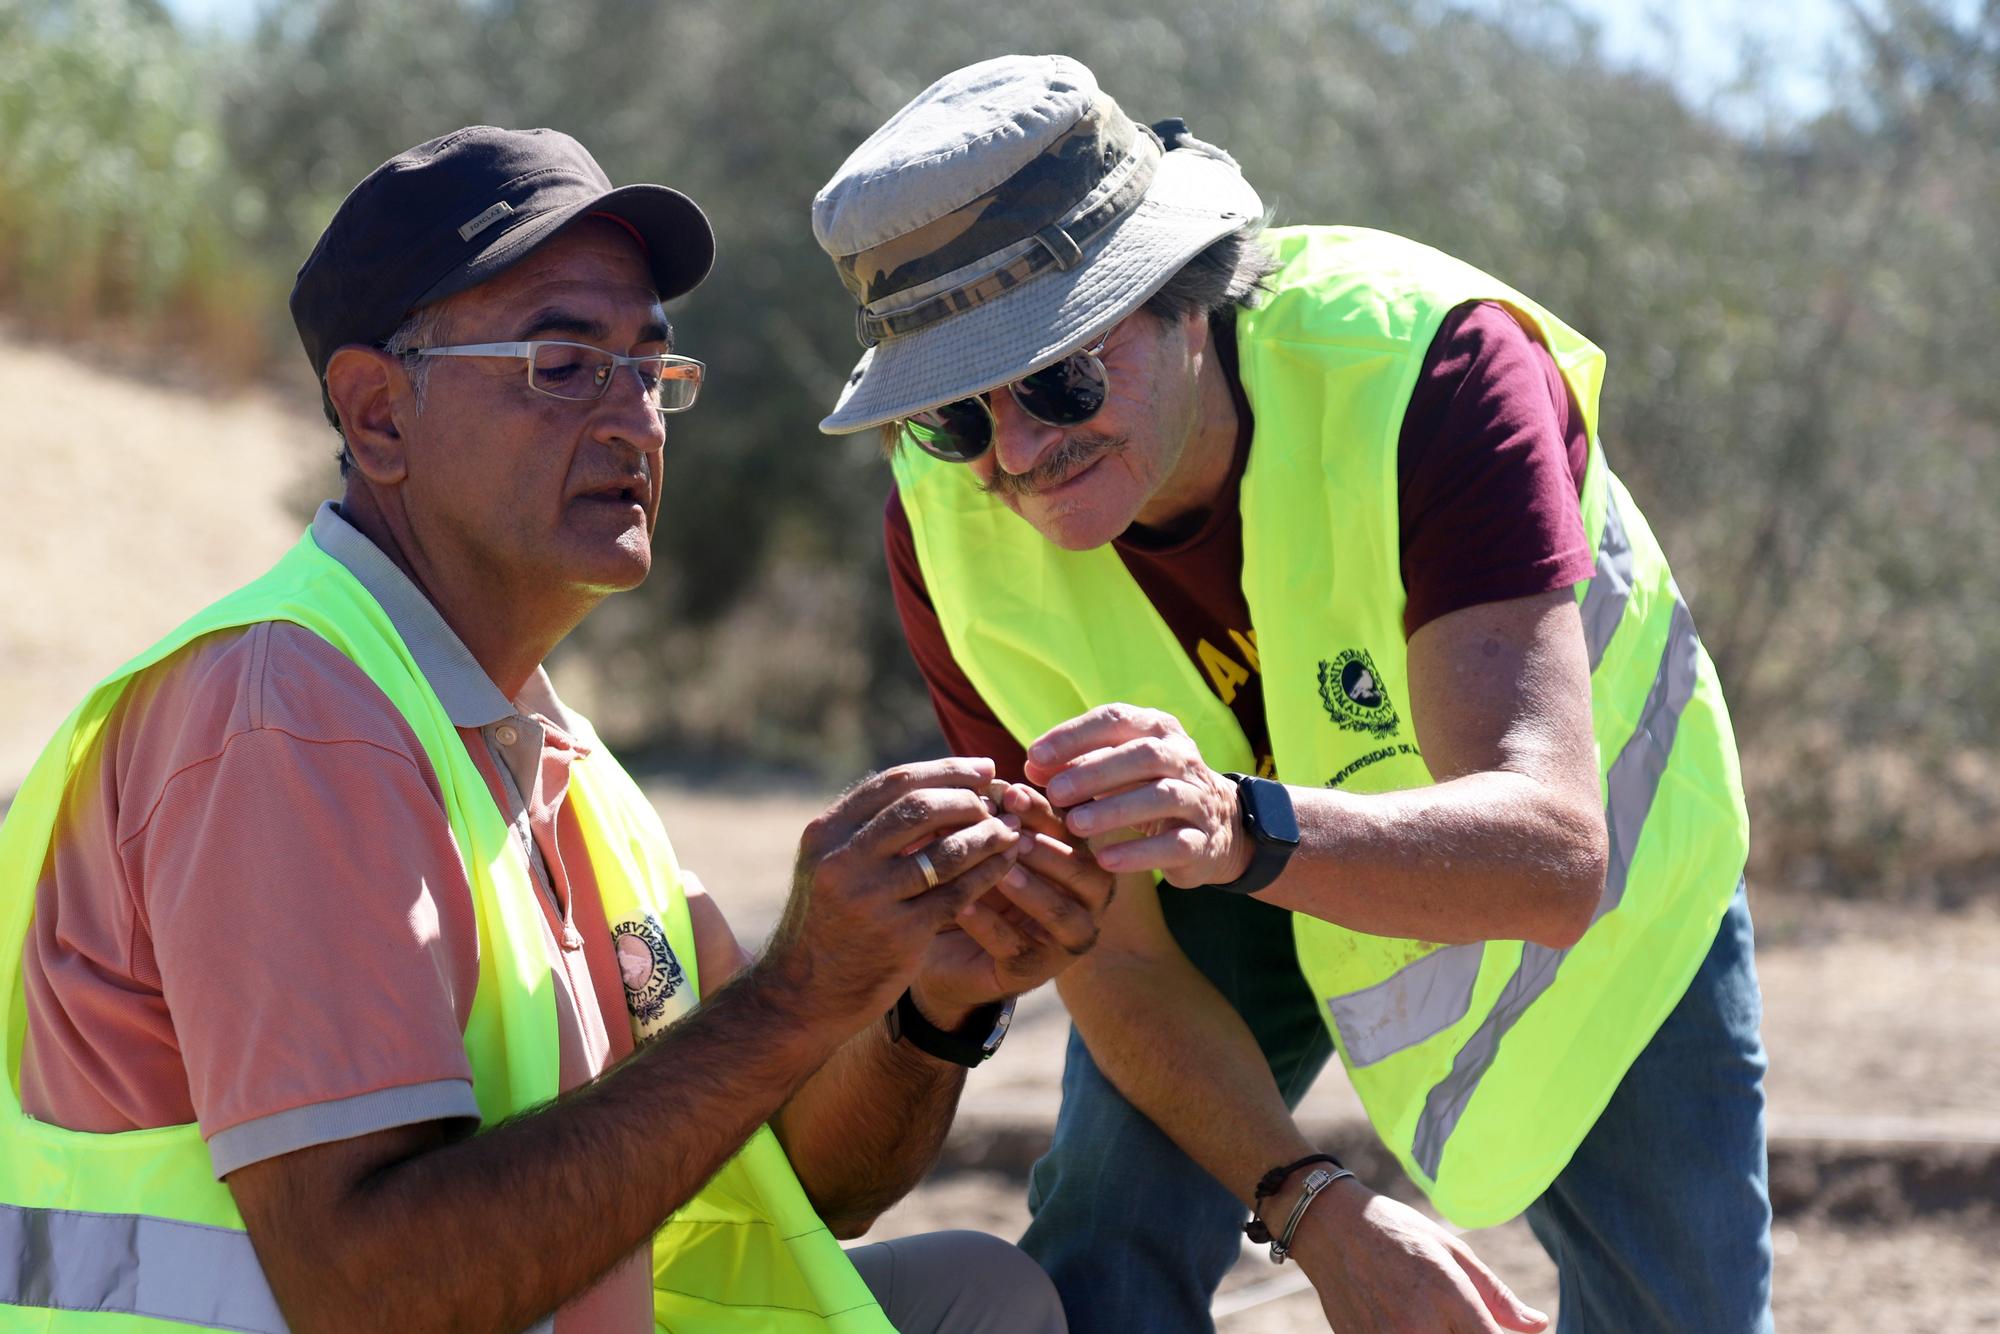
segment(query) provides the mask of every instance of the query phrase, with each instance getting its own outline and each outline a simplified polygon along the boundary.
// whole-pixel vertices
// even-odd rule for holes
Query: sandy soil
[[[110,354],[84,359],[0,336],[0,457],[7,463],[7,482],[0,490],[0,671],[13,719],[0,733],[0,798],[9,793],[82,691],[203,605],[260,572],[295,538],[303,523],[286,507],[302,476],[315,468],[331,479],[333,435],[319,419],[261,393],[208,402],[189,391],[110,374]]]
[[[1949,915],[1785,898],[1756,898],[1752,910],[1759,923],[1772,1134],[1806,1142],[1849,1136],[1893,1140],[1918,1136],[2000,1143],[2000,916],[1991,906]],[[1953,1190],[1948,1212],[1925,1213],[1900,1178],[1864,1169],[1835,1186],[1832,1175],[1791,1192],[1801,1203],[1775,1227],[1775,1303],[1780,1329],[1841,1334],[2000,1330],[2000,1199],[1972,1200]],[[759,940],[777,916],[796,830],[824,804],[814,793],[708,796],[675,782],[653,792],[684,861],[699,868],[746,940]],[[1059,1003],[1047,988],[1025,999],[1005,1050],[968,1082],[960,1124],[1052,1122],[1067,1024]],[[1016,1238],[1028,1222],[1022,1183],[1013,1173],[957,1172],[933,1179],[880,1220],[872,1237],[972,1226]],[[1217,1300],[1221,1331],[1286,1334],[1326,1328],[1315,1299],[1292,1266],[1275,1271],[1261,1251],[1247,1251]],[[1527,1300],[1553,1313],[1558,1309],[1555,1269],[1523,1222],[1467,1234],[1476,1252]],[[1301,1114],[1323,1124],[1356,1121],[1360,1110],[1339,1074],[1329,1072],[1307,1098]]]
[[[2000,1329],[2000,1276],[1993,1265],[2000,1230],[1949,1217],[1914,1221],[1891,1230],[1811,1220],[1780,1223],[1775,1232],[1774,1307],[1778,1329],[1806,1334],[1963,1334]],[[999,1175],[965,1174],[928,1184],[882,1219],[872,1237],[901,1235],[947,1227],[970,1227],[1017,1237],[1029,1217],[1016,1181]],[[1305,1334],[1328,1329],[1317,1300],[1293,1265],[1274,1269],[1260,1250],[1246,1255],[1223,1285],[1215,1309],[1221,1334]],[[1522,1298],[1553,1315],[1559,1311],[1554,1268],[1523,1222],[1467,1235],[1475,1250]]]
[[[1790,896],[1756,901],[1760,977],[1766,1001],[1765,1035],[1773,1059],[1769,1081],[1774,1115],[1802,1131],[1820,1116],[1918,1117],[1940,1133],[1992,1133],[2000,1124],[2000,906],[1991,901],[1949,915],[1875,905],[1827,904]]]
[[[222,401],[107,374],[102,357],[87,362],[0,336],[0,457],[10,465],[9,485],[0,491],[0,677],[13,707],[12,725],[0,732],[0,801],[10,792],[62,715],[89,684],[210,598],[263,569],[295,537],[311,477],[331,483],[330,438],[311,405],[249,394]],[[1756,896],[1775,1135],[2000,1141],[2000,913],[1991,905],[1952,915]],[[2000,1330],[2000,1203],[1955,1197],[1950,1212],[1930,1212],[1888,1172],[1872,1172],[1864,1168],[1839,1198],[1807,1181],[1777,1232],[1780,1327],[1815,1332]],[[797,833],[831,793],[659,783],[653,791],[684,862],[700,871],[747,942],[761,942],[781,908]],[[1005,1052],[970,1082],[961,1124],[1046,1125],[1053,1115],[1066,1019],[1048,989],[1027,999]],[[964,1225],[1017,1236],[1027,1217],[1017,1177],[962,1171],[934,1179],[881,1221],[879,1235]],[[1297,1273],[1250,1256],[1231,1278],[1219,1307],[1224,1331],[1323,1329],[1312,1294],[1285,1290]],[[1554,1271],[1521,1224],[1474,1234],[1473,1245],[1529,1300],[1554,1309]],[[1341,1079],[1323,1078],[1304,1111],[1319,1121],[1351,1120],[1356,1108]],[[50,386],[77,386],[78,394],[56,401]]]

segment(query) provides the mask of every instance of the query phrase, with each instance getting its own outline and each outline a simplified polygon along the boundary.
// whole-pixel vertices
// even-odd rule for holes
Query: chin
[[[627,591],[642,584],[650,571],[652,555],[649,537],[642,531],[635,530],[620,536],[610,548],[600,545],[588,553],[579,553],[568,563],[571,583],[603,594]]]
[[[1132,517],[1115,508],[1074,504],[1040,507],[1031,503],[1016,508],[1016,512],[1054,546],[1069,551],[1084,551],[1107,545],[1130,526]]]
[[[1052,545],[1067,551],[1078,552],[1091,550],[1110,544],[1124,529],[1108,527],[1097,523],[1079,524],[1057,521],[1037,524],[1037,529]]]

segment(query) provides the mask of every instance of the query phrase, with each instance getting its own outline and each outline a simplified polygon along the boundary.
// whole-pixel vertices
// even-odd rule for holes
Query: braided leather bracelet
[[[1261,1207],[1264,1200],[1278,1191],[1295,1171],[1315,1163],[1328,1163],[1335,1171],[1334,1180],[1353,1175],[1331,1154],[1317,1153],[1269,1170],[1258,1182],[1255,1189],[1252,1216],[1244,1228],[1245,1235],[1255,1244],[1271,1243],[1275,1240],[1261,1215]]]

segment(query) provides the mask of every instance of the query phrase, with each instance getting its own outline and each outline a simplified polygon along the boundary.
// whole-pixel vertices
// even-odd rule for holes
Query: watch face
[[[1267,780],[1253,779],[1241,784],[1241,796],[1252,829],[1259,841],[1295,845],[1301,840],[1289,794],[1282,784]]]
[[[983,1055],[990,1057],[999,1048],[1009,1029],[1015,1009],[1014,998],[1009,998],[1003,1005],[992,1031],[982,1044]]]

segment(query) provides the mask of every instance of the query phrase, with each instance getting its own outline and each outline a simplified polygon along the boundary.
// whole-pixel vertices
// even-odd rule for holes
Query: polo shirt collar
[[[479,729],[515,716],[519,711],[497,687],[427,597],[374,543],[346,520],[333,501],[325,501],[315,514],[310,531],[316,545],[350,572],[383,609],[456,728]],[[553,702],[553,691],[539,666],[527,694],[537,686]]]

